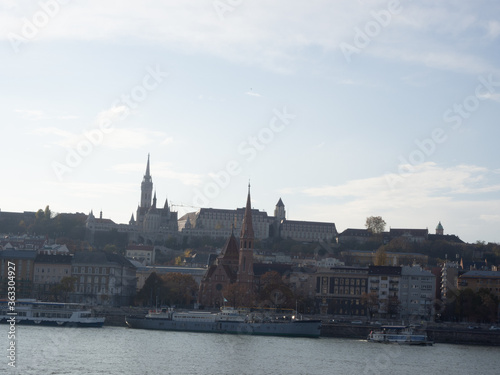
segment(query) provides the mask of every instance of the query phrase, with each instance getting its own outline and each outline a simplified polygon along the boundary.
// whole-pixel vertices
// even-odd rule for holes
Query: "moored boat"
[[[19,300],[15,301],[15,305],[8,301],[0,301],[0,323],[10,323],[14,318],[15,324],[24,325],[61,326],[78,327],[103,327],[105,317],[96,317],[91,309],[79,304],[68,303],[46,302],[37,301],[33,299],[27,299],[25,300]]]
[[[433,345],[433,341],[428,339],[427,335],[425,331],[419,332],[415,331],[412,327],[408,326],[381,326],[380,329],[375,330],[370,332],[367,341],[371,342],[382,343],[393,343],[405,345]]]
[[[199,311],[177,312],[170,308],[166,308],[156,311],[151,311],[145,316],[126,316],[126,324],[131,328],[176,331],[203,332],[258,335],[301,337],[320,337],[321,320],[304,320],[298,319],[294,316],[278,315],[271,316],[267,314],[256,313],[241,309],[222,308],[218,313]]]

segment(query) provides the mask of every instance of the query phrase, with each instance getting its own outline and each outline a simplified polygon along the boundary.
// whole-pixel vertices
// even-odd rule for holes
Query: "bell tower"
[[[147,209],[151,207],[151,203],[153,186],[152,179],[150,173],[150,156],[148,153],[148,157],[146,171],[141,184],[141,196],[140,207]]]

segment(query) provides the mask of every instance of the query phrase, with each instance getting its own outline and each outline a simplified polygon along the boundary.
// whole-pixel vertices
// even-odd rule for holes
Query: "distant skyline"
[[[2,104],[1,211],[31,211],[50,205],[53,212],[103,212],[104,217],[126,224],[137,208],[148,152],[151,156],[151,173],[159,204],[168,199],[180,216],[201,207],[232,208],[245,206],[247,183],[251,179],[253,207],[272,214],[279,197],[284,201],[288,219],[334,222],[339,233],[348,228],[363,228],[367,216],[383,216],[388,228],[428,228],[431,234],[440,220],[446,234],[456,234],[464,241],[500,242],[500,126],[500,3],[488,1],[334,1],[321,0],[310,3],[295,1],[173,1],[115,2],[44,0],[39,2],[0,0],[0,99]]]

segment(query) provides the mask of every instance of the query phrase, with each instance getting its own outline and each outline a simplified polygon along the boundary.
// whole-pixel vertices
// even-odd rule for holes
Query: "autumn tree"
[[[295,299],[293,291],[290,288],[284,281],[281,275],[275,271],[270,271],[261,276],[260,285],[259,297],[261,305],[267,305],[274,308],[291,308],[295,306]]]
[[[385,250],[381,248],[379,248],[376,252],[374,256],[374,265],[377,266],[382,266],[386,265],[387,261],[387,254]]]
[[[50,289],[53,294],[55,301],[60,301],[67,302],[69,294],[75,291],[75,285],[77,281],[77,278],[73,276],[74,277],[63,277],[59,283],[55,285]]]
[[[145,305],[152,305],[156,304],[160,297],[160,293],[161,293],[164,287],[164,281],[156,272],[152,272],[146,280],[143,286],[136,296],[136,302]]]
[[[222,293],[223,296],[227,302],[226,303],[230,306],[235,308],[240,307],[253,307],[255,303],[255,296],[252,290],[250,290],[244,285],[236,283],[232,283],[223,288]]]
[[[162,301],[171,306],[175,305],[186,306],[192,305],[196,299],[196,294],[198,289],[198,285],[192,276],[179,273],[169,273],[161,277],[164,283],[164,288],[161,297]]]
[[[378,312],[379,306],[379,301],[378,296],[376,293],[372,292],[368,293],[364,292],[361,296],[361,303],[366,307],[369,314],[369,318],[371,319],[373,317],[374,313]]]
[[[382,218],[381,216],[371,216],[366,218],[366,220],[365,227],[366,227],[368,231],[372,232],[374,234],[378,234],[384,232],[386,224],[386,223]]]

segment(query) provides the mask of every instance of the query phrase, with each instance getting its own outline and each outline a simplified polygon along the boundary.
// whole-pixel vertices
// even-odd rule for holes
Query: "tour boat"
[[[371,342],[382,343],[393,343],[407,345],[433,345],[433,341],[428,339],[426,332],[416,332],[412,327],[408,326],[381,326],[380,329],[375,330],[370,332],[367,341]]]
[[[23,300],[18,300],[13,303],[5,300],[0,301],[0,323],[13,323],[21,325],[67,326],[74,327],[102,327],[105,319],[104,317],[96,317],[91,309],[79,304],[68,303],[46,302],[37,301],[33,299],[27,299]]]

